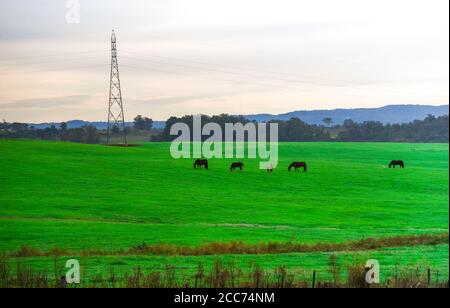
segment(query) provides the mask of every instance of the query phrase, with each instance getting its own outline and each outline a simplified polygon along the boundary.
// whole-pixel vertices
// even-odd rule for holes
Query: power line
[[[315,81],[307,80],[296,80],[270,76],[254,75],[246,73],[238,73],[207,68],[194,67],[180,64],[176,64],[164,62],[157,62],[153,60],[138,58],[135,60],[145,61],[167,65],[184,67],[194,69],[213,71],[229,74],[238,75],[244,75],[255,78],[270,79],[276,79],[285,82],[299,82],[313,84],[323,86],[328,86],[340,88],[350,88],[360,90],[375,92],[386,92],[406,94],[426,95],[445,100],[439,96],[439,98],[436,94],[402,91],[387,89],[379,90],[371,88],[363,88],[356,86],[346,85],[326,84]],[[273,71],[231,66],[187,59],[171,57],[145,53],[135,52],[125,50],[121,52],[143,55],[176,61],[183,61],[203,65],[214,66],[234,70],[255,72],[265,74],[269,74],[282,75],[302,78],[305,79],[315,79],[327,81],[351,83],[354,84],[361,84],[361,86],[368,86],[367,84],[360,81],[355,81],[318,76],[304,75]],[[39,58],[44,57],[56,57],[76,55],[95,53],[102,53],[106,51],[100,50],[95,51],[85,51],[61,54],[54,54],[19,57],[4,58],[0,60]],[[9,67],[16,65],[31,65],[63,62],[68,59],[57,59],[46,61],[32,62],[13,64],[7,64],[0,67],[0,68]],[[88,58],[94,58],[97,56],[89,56],[75,59],[70,59],[75,61]],[[28,71],[23,72],[27,73]]]
[[[92,59],[102,57],[101,55],[97,56],[89,56],[73,59],[66,59],[68,58],[62,59],[53,60],[34,62],[16,63],[12,63],[4,65],[0,65],[0,68],[2,68],[14,66],[35,65],[44,64],[65,62],[70,60],[71,61],[76,61],[88,59]]]
[[[55,69],[48,69],[36,70],[32,70],[17,72],[4,72],[0,73],[0,75],[15,75],[22,74],[37,73],[44,72],[61,71],[65,71],[81,69],[87,68],[100,67],[104,67],[106,68],[110,65],[108,64],[101,64],[97,65],[90,65],[71,67]]]
[[[178,61],[182,61],[200,64],[203,65],[209,65],[226,68],[234,70],[238,70],[249,71],[257,72],[265,74],[271,74],[291,76],[309,79],[309,78],[323,80],[338,82],[342,82],[354,84],[361,84],[361,86],[366,86],[368,84],[357,81],[346,80],[323,77],[320,77],[308,75],[303,75],[262,70],[258,70],[246,68],[239,67],[229,66],[218,64],[192,60],[150,54],[149,56],[154,57],[168,59]],[[358,88],[354,86],[342,85],[335,85],[326,84],[327,86],[349,88],[360,90],[380,92],[380,90],[363,88]],[[276,77],[270,77],[256,76],[261,78],[270,79],[268,78],[281,80],[289,82],[305,82],[305,81],[296,80],[290,79],[284,79]],[[409,94],[424,95],[433,96],[437,98],[441,99],[441,97],[434,94],[414,92],[409,92]],[[389,90],[381,90],[384,92],[390,92],[395,93],[406,94],[407,91]],[[126,50],[121,52],[129,53],[145,55],[144,53],[132,52]],[[323,86],[324,84],[308,80],[306,83],[317,84]],[[229,74],[237,74],[235,73],[221,71]],[[138,59],[145,61],[151,61],[153,60],[142,59]],[[171,63],[163,63],[170,65],[176,65]]]
[[[382,91],[374,89],[363,89],[351,86],[335,85],[324,84],[316,82],[310,81],[305,81],[307,82],[291,79],[280,78],[268,76],[256,75],[245,73],[238,73],[221,70],[208,68],[195,67],[186,65],[169,63],[167,62],[156,61],[145,59],[133,58],[129,57],[125,57],[126,59],[130,59],[134,60],[151,62],[153,63],[167,65],[199,70],[216,72],[234,75],[243,76],[248,76],[254,78],[259,78],[273,80],[279,80],[285,82],[297,83],[301,82],[306,83],[322,86],[335,87],[344,88],[348,88],[358,90],[370,91],[379,93],[380,92],[393,92],[395,91]],[[394,92],[397,93],[406,94],[401,92]]]
[[[18,59],[23,59],[40,58],[45,57],[43,58],[50,57],[55,57],[66,56],[83,54],[87,54],[98,53],[102,52],[103,53],[109,51],[107,50],[98,50],[96,51],[84,51],[68,53],[56,54],[45,54],[41,55],[25,56],[10,57],[4,58],[0,58],[0,61],[6,61]]]
[[[269,74],[292,76],[303,78],[308,78],[319,79],[338,82],[350,82],[352,81],[329,78],[317,77],[304,75],[276,72],[272,71],[249,69],[251,68],[236,67],[179,58],[175,58],[151,54],[127,51],[122,51],[128,53],[137,54],[166,59],[189,62],[199,64],[203,66],[213,66],[225,68],[228,70],[234,70],[254,72],[265,74],[265,76],[246,73],[241,73],[213,68],[195,66],[158,61],[134,57],[125,56],[126,59],[149,62],[157,64],[173,66],[205,71],[215,72],[233,75],[269,80],[278,80],[283,82],[296,83],[307,83],[325,87],[349,88],[361,91],[387,92],[404,93],[399,91],[386,90],[368,89],[345,85],[335,85],[308,80],[304,81],[305,80],[290,79],[271,76],[266,76]],[[55,69],[32,70],[19,72],[2,72],[0,75],[8,75],[43,72],[46,71],[55,71],[76,69],[83,68],[98,67],[104,65],[91,65],[85,66]],[[44,55],[35,56],[26,58],[51,57],[56,57],[74,55],[79,55],[89,53],[98,53],[104,51],[87,51],[62,54]],[[272,85],[252,82],[253,84],[266,87],[272,87],[302,91],[307,92],[312,92],[312,90],[307,90],[296,87],[290,87],[278,85]],[[54,63],[67,61],[69,59],[56,59],[43,61],[22,63],[21,65],[30,65]],[[160,70],[159,71],[171,74],[175,74],[200,78],[204,78],[232,82],[236,82],[230,79],[207,77],[201,77],[192,75]],[[384,97],[375,97],[353,94],[347,94],[337,93],[340,95],[354,96],[377,99],[392,99]],[[71,60],[84,60],[88,58],[95,58],[98,56],[86,56]],[[333,94],[332,92],[318,91],[313,92]],[[239,80],[238,82],[252,83],[251,82]],[[12,64],[0,66],[5,67],[12,66]]]
[[[306,75],[295,74],[282,72],[279,72],[256,69],[239,67],[225,65],[205,62],[187,59],[170,57],[152,54],[133,52],[124,50],[121,52],[130,53],[144,55],[161,58],[174,60],[179,61],[183,61],[195,63],[205,65],[210,65],[237,70],[241,70],[258,72],[262,73],[271,74],[291,76],[305,78],[311,78],[327,80],[332,81],[346,82],[348,83],[352,82],[353,83],[358,83],[352,81],[329,78],[325,77],[321,77]]]
[[[276,88],[311,93],[309,92],[328,94],[335,94],[339,95],[359,97],[363,98],[376,99],[393,100],[386,97],[375,97],[355,94],[341,93],[336,93],[317,90],[313,90],[303,89],[295,87],[290,87],[279,85],[275,85],[259,83],[251,81],[220,78],[208,76],[208,77],[189,74],[170,71],[152,68],[138,67],[130,65],[122,65],[122,67],[126,67],[139,70],[147,71],[151,71],[164,73],[183,76],[205,79],[215,80],[241,84],[243,83],[269,88]],[[415,102],[409,101],[409,103],[415,103],[420,104],[420,102]]]
[[[297,54],[293,54],[285,53],[277,51],[273,51],[267,52],[267,50],[255,49],[247,47],[247,51],[240,49],[239,48],[239,52],[243,52],[252,55],[261,56],[262,52],[266,52],[268,54],[275,55],[278,57],[287,57],[299,59],[304,59],[308,61],[318,61],[322,62],[322,59],[318,59],[311,57],[302,56]],[[218,44],[214,44],[210,42],[206,43],[196,41],[198,42],[191,42],[191,45],[209,46],[218,47],[222,49],[228,49],[226,50],[235,49],[236,51],[236,45]],[[330,59],[332,58],[327,56],[326,61],[348,65],[356,65],[360,66],[369,66],[372,64],[366,63],[362,63],[358,62],[339,59]],[[392,70],[388,68],[383,69],[391,72]],[[380,69],[380,66],[376,66],[377,69]]]

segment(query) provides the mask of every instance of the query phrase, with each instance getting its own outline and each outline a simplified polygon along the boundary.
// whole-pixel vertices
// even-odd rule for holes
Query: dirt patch
[[[228,223],[224,223],[222,224],[207,224],[206,226],[212,227],[216,227],[235,228],[250,228],[269,229],[277,229],[282,230],[293,229],[293,227],[284,225],[277,225],[273,226],[269,225],[251,224],[242,224]]]
[[[379,238],[370,238],[340,243],[326,243],[306,244],[290,242],[275,242],[251,244],[243,242],[215,243],[209,243],[197,246],[179,246],[168,244],[160,244],[148,245],[144,243],[140,245],[126,249],[113,250],[109,251],[100,249],[90,249],[79,252],[66,250],[57,248],[47,251],[42,251],[28,246],[22,245],[19,250],[8,255],[12,257],[42,257],[70,255],[101,256],[127,256],[150,255],[177,256],[192,256],[221,255],[228,254],[232,255],[245,254],[251,254],[255,255],[262,254],[308,253],[315,252],[341,252],[366,251],[387,248],[421,246],[431,246],[445,244],[449,244],[449,234],[444,234],[409,236],[403,236]]]
[[[142,145],[138,144],[126,144],[128,145],[122,144],[103,144],[104,146],[115,147],[139,147]]]

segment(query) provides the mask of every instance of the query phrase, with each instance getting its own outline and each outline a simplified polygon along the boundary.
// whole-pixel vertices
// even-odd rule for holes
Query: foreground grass
[[[142,278],[147,277],[147,286],[161,286],[157,283],[170,283],[172,287],[195,286],[195,282],[201,268],[205,277],[210,275],[220,267],[222,272],[227,271],[234,271],[236,276],[239,272],[241,286],[255,286],[253,279],[256,270],[259,274],[263,273],[270,282],[276,285],[263,285],[281,287],[275,283],[280,280],[278,275],[282,272],[286,281],[290,280],[293,284],[286,286],[305,287],[311,286],[313,271],[316,271],[316,282],[322,286],[327,283],[358,287],[365,286],[360,280],[358,285],[349,285],[349,279],[356,274],[360,276],[366,260],[372,258],[379,259],[381,266],[381,279],[384,286],[417,286],[424,287],[428,281],[428,269],[430,269],[430,275],[432,286],[440,285],[448,281],[448,244],[444,245],[387,248],[370,251],[329,253],[300,253],[257,255],[187,256],[104,256],[94,257],[74,256],[13,258],[9,259],[10,274],[14,275],[18,267],[23,272],[33,272],[36,277],[45,277],[52,284],[65,274],[64,265],[68,258],[78,258],[82,266],[82,286],[93,286],[114,287],[134,286],[135,280],[127,281],[138,273]],[[215,281],[206,286],[223,286],[213,284],[221,281]],[[115,284],[110,282],[113,273]],[[153,280],[152,285],[148,279]]]

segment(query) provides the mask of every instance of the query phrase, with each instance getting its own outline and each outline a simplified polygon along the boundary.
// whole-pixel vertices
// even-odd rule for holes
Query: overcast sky
[[[130,120],[138,113],[161,121],[172,115],[229,113],[233,114],[278,113],[300,110],[382,106],[389,104],[422,104],[435,105],[448,104],[449,90],[449,0],[292,0],[94,0],[80,0],[80,24],[66,23],[66,0],[0,0],[0,120],[29,122],[62,121],[74,119],[106,120],[109,85],[110,45],[111,30],[115,29],[118,36],[119,63],[126,120]]]

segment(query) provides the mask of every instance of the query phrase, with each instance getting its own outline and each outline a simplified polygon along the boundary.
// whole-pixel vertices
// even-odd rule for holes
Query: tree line
[[[430,115],[425,119],[402,124],[384,124],[380,122],[370,121],[359,123],[347,119],[342,125],[332,125],[333,121],[329,118],[324,118],[324,125],[311,125],[297,118],[292,118],[286,121],[276,120],[268,123],[278,123],[279,141],[288,142],[338,141],[347,142],[420,142],[449,143],[449,115],[437,117]],[[94,126],[88,125],[78,128],[68,128],[66,123],[61,123],[59,127],[53,126],[43,129],[39,129],[27,124],[2,122],[0,126],[0,138],[17,138],[55,140],[95,144],[103,142],[106,131],[98,129]],[[152,137],[152,141],[171,141],[178,136],[170,136],[170,129],[173,124],[181,122],[187,124],[192,130],[193,116],[185,116],[183,117],[172,117],[167,120],[164,129],[157,131],[156,135]],[[242,116],[234,116],[225,114],[213,116],[202,115],[202,123],[213,122],[219,124],[223,131],[226,123],[239,123],[246,124],[251,122]],[[153,129],[153,120],[139,115],[134,120],[133,127],[126,127],[128,135],[137,132],[150,135]],[[122,133],[119,127],[114,127],[111,131],[113,135]],[[205,135],[204,139],[209,138]]]
[[[389,142],[402,142],[449,143],[449,115],[437,117],[430,115],[423,120],[417,120],[409,123],[399,124],[390,124],[384,125],[379,122],[371,122],[357,123],[347,119],[340,128],[341,130],[337,139],[340,141],[356,141]]]
[[[0,124],[0,138],[40,139],[44,140],[61,141],[74,142],[90,144],[96,144],[104,141],[106,134],[106,130],[99,130],[93,125],[86,125],[82,127],[74,128],[68,128],[68,124],[66,122],[62,122],[59,126],[53,125],[43,129],[36,128],[31,125],[23,123],[9,123],[5,121]],[[153,120],[149,118],[139,115],[134,118],[133,127],[125,127],[127,135],[134,132],[150,132],[153,127]],[[118,126],[111,126],[111,136],[123,134],[123,130]]]
[[[341,125],[336,125],[330,126],[333,122],[331,118],[324,118],[324,125],[311,125],[297,118],[292,118],[286,121],[278,120],[271,121],[267,123],[277,123],[279,132],[279,141],[286,142],[340,141],[353,142],[438,142],[445,143],[449,142],[449,115],[437,117],[430,115],[423,120],[417,120],[409,123],[399,124],[385,124],[375,121],[367,121],[362,123],[358,123],[351,120],[347,120]],[[216,116],[201,116],[202,123],[213,122],[219,124],[223,132],[225,128],[225,123],[241,123],[245,125],[251,121],[241,116],[233,116],[224,114]],[[181,122],[189,126],[192,132],[193,116],[185,116],[180,118],[174,117],[169,118],[164,129],[158,137],[158,141],[171,141],[177,137],[170,135],[170,129],[173,124]],[[208,135],[201,138],[207,139]]]
[[[67,128],[67,123],[61,123],[59,127],[52,125],[49,127],[42,129],[37,129],[27,124],[21,123],[10,123],[4,122],[0,124],[0,138],[12,138],[35,139],[62,141],[75,142],[91,144],[100,143],[100,134],[96,127],[92,125],[88,125],[78,128]]]

